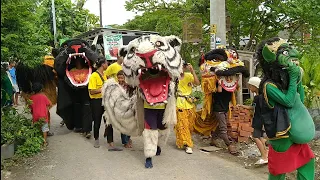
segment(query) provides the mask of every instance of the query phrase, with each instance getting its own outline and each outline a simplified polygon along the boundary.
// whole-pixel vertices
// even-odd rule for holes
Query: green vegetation
[[[20,60],[30,65],[38,64],[50,50],[49,46],[54,46],[53,39],[52,17],[51,12],[51,0],[3,0],[1,3],[1,61],[7,61],[13,59]],[[66,37],[72,37],[76,35],[87,31],[95,26],[99,19],[99,18],[92,14],[88,10],[82,9],[83,5],[82,1],[78,1],[78,3],[74,4],[69,0],[55,0],[56,17],[57,27],[57,38],[60,39]]]
[[[261,40],[282,34],[286,34],[290,42],[293,42],[304,54],[302,61],[302,67],[304,68],[305,76],[303,81],[306,89],[306,104],[309,108],[315,104],[315,95],[319,90],[319,74],[320,22],[320,0],[314,0],[226,0],[226,5],[227,13],[231,18],[230,30],[227,34],[228,43],[239,49],[251,51],[255,51],[256,46]],[[141,16],[137,16],[133,19],[122,26],[122,28],[157,31],[162,35],[168,35],[173,34],[182,37],[182,26],[184,18],[190,16],[197,16],[202,18],[203,24],[210,24],[210,0],[173,0],[169,2],[162,0],[132,0],[126,2],[126,10],[137,12],[144,12]],[[199,44],[195,45],[188,43],[183,44],[182,49],[182,58],[196,66],[200,55],[200,49],[204,49],[205,52],[209,51],[209,32],[203,32],[203,42]],[[248,41],[243,48],[240,45],[241,37],[249,37]],[[312,34],[307,38],[303,34]]]
[[[320,54],[318,50],[312,48],[307,51],[303,56],[301,60],[301,65],[304,70],[303,81],[305,92],[305,105],[310,108],[320,108]]]
[[[40,121],[36,123],[32,124],[32,117],[29,109],[26,106],[23,112],[19,113],[14,107],[5,107],[1,108],[1,145],[7,144],[8,145],[14,143],[15,147],[15,155],[10,159],[1,161],[2,167],[6,167],[11,166],[13,162],[21,160],[24,158],[31,156],[37,153],[42,149],[43,142],[43,135],[41,130],[42,122]]]

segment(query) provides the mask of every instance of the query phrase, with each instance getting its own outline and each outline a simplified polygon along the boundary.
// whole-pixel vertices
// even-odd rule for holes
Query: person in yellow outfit
[[[95,141],[94,145],[95,149],[100,147],[99,142],[99,131],[101,123],[101,119],[104,111],[104,107],[102,105],[102,95],[101,93],[103,84],[106,79],[103,73],[105,69],[107,69],[108,65],[106,60],[104,57],[100,57],[96,63],[97,69],[90,77],[88,86],[90,99],[90,104],[92,113],[92,117],[94,124],[94,137]],[[86,136],[88,139],[91,135],[90,136],[90,131],[86,132]],[[89,125],[90,123],[90,127],[93,126],[91,122],[87,124]]]
[[[109,66],[105,71],[105,75],[108,79],[111,78],[115,78],[117,81],[117,73],[121,70],[122,70],[123,57],[120,57],[118,54],[117,57],[117,61]]]
[[[184,148],[187,154],[191,154],[193,153],[192,149],[193,145],[191,134],[193,130],[194,124],[196,117],[196,113],[194,103],[194,99],[190,96],[192,92],[192,87],[200,84],[197,76],[191,64],[184,63],[183,68],[184,72],[182,78],[179,82],[178,85],[177,110],[177,123],[175,127],[176,137],[176,144],[178,148]],[[191,72],[185,72],[189,70]]]

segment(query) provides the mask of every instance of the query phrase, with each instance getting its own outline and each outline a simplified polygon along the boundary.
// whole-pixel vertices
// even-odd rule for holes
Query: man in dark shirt
[[[232,145],[228,137],[227,132],[227,113],[229,110],[229,104],[231,100],[232,96],[232,92],[225,91],[219,84],[217,92],[213,93],[213,101],[212,110],[216,120],[217,120],[219,124],[217,129],[216,130],[213,134],[212,139],[212,145],[217,145],[216,139],[217,141],[218,137],[220,137],[228,147],[229,152],[234,155],[238,154],[237,153],[236,147]]]

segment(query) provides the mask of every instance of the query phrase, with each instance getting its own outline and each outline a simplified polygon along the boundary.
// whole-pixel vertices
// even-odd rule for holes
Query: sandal
[[[47,136],[53,136],[54,134],[54,133],[49,131],[47,134]]]
[[[218,143],[216,139],[211,139],[210,146],[216,146],[217,148],[218,144]]]
[[[124,147],[127,148],[131,148],[133,147],[129,144],[131,143],[124,144]]]
[[[228,147],[229,153],[236,156],[240,154],[239,153],[234,145],[229,145]]]
[[[50,144],[48,142],[44,142],[43,145],[45,147],[46,147]]]
[[[257,165],[261,165],[268,164],[268,160],[260,159],[254,164]]]

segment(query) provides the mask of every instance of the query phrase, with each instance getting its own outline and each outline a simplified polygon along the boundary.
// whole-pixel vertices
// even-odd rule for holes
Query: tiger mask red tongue
[[[140,82],[140,87],[143,92],[144,95],[146,100],[149,104],[162,103],[163,103],[167,100],[168,96],[168,90],[170,79],[170,78],[167,72],[157,69],[157,67],[153,67],[149,69],[139,70],[141,73],[139,78]]]

